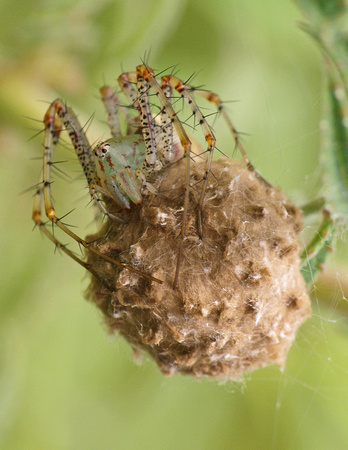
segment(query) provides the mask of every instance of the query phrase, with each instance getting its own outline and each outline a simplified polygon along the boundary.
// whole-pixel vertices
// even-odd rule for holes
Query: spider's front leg
[[[228,127],[232,134],[235,141],[236,146],[240,152],[243,158],[243,162],[248,170],[252,172],[256,175],[258,179],[268,187],[272,187],[272,185],[260,175],[251,162],[242,143],[238,132],[232,122],[227,112],[219,95],[209,90],[197,89],[189,85],[188,89],[201,97],[214,104],[219,112],[223,117]]]
[[[186,84],[178,78],[172,75],[162,77],[162,83],[166,84],[177,91],[185,100],[199,124],[200,124],[204,133],[207,144],[208,158],[206,172],[204,178],[199,205],[198,216],[198,233],[202,239],[203,233],[202,209],[210,171],[213,158],[213,153],[215,146],[215,137],[211,128],[207,122],[205,117],[200,110],[191,94],[193,93],[216,105],[218,111],[223,117],[234,138],[237,147],[242,155],[243,161],[248,170],[254,173],[261,182],[268,187],[272,187],[270,183],[262,177],[254,167],[249,158],[240,139],[239,134],[233,124],[226,110],[220,97],[215,93],[208,90],[198,89]]]
[[[174,89],[179,93],[181,97],[185,100],[199,124],[202,128],[207,145],[208,158],[207,159],[207,166],[203,180],[203,184],[200,197],[198,209],[198,233],[201,240],[203,237],[203,221],[202,216],[203,204],[208,182],[208,178],[211,171],[211,167],[213,159],[213,154],[215,147],[216,140],[214,134],[205,117],[200,110],[190,92],[191,88],[178,78],[172,75],[169,75],[162,77],[162,84]]]
[[[134,106],[138,108],[142,129],[143,136],[146,147],[146,155],[142,170],[144,179],[152,172],[160,169],[162,164],[157,150],[156,135],[156,127],[151,112],[149,97],[149,91],[152,90],[158,99],[162,109],[162,116],[165,115],[167,122],[172,124],[180,141],[185,161],[185,188],[183,212],[183,216],[180,235],[180,242],[173,285],[174,289],[177,286],[186,233],[187,215],[189,203],[190,167],[191,142],[188,136],[176,114],[165,92],[156,79],[152,69],[143,64],[137,67],[136,72],[128,72],[121,75],[118,80],[121,88]],[[132,83],[137,85],[137,91],[134,90]],[[172,145],[169,136],[168,146]],[[167,150],[166,154],[171,154]]]
[[[186,235],[187,216],[189,204],[190,170],[190,166],[191,142],[170,102],[156,79],[152,70],[145,65],[139,65],[137,69],[136,73],[139,96],[139,107],[146,134],[146,128],[150,122],[148,94],[150,87],[158,98],[160,103],[168,115],[180,140],[184,153],[183,157],[185,160],[185,188],[183,214],[180,237],[180,242],[174,279],[173,288],[177,287],[183,250],[184,242]],[[148,146],[149,155],[149,159],[152,160],[152,150],[153,146],[151,141],[151,145]]]
[[[77,262],[90,271],[93,275],[97,276],[96,272],[86,263],[74,255],[48,231],[41,218],[42,200],[43,202],[47,218],[73,239],[80,245],[111,263],[127,269],[145,277],[153,281],[162,282],[124,263],[117,261],[102,253],[72,231],[66,226],[56,214],[52,201],[51,188],[51,179],[52,155],[57,145],[62,131],[66,130],[68,133],[86,177],[93,198],[98,198],[95,187],[99,185],[88,141],[77,118],[73,112],[63,104],[62,100],[56,99],[49,107],[44,117],[45,133],[44,152],[42,177],[39,183],[34,202],[33,219],[36,225],[60,248]],[[97,205],[102,206],[99,200]],[[101,209],[106,211],[104,205]]]
[[[86,263],[85,261],[78,257],[72,252],[63,244],[47,229],[46,224],[42,220],[41,214],[44,185],[41,181],[38,185],[34,199],[34,205],[33,209],[32,218],[35,224],[55,245],[58,248],[75,261],[93,274],[96,278],[100,279],[105,286],[109,289],[112,290],[105,280],[101,279],[98,274],[93,268],[90,264]],[[40,179],[43,179],[43,175],[42,173]]]

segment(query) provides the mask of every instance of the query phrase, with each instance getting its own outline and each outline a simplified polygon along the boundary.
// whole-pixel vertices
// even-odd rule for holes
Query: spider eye
[[[96,148],[94,153],[95,155],[96,156],[100,158],[100,157],[104,157],[107,152],[108,154],[108,152],[110,145],[110,144],[105,143],[100,145]]]
[[[108,152],[110,145],[109,143],[105,143],[101,146],[101,150],[104,155]]]

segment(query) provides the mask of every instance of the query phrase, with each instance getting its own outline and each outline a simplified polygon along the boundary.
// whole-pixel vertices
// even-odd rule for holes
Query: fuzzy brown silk
[[[223,158],[213,163],[203,207],[203,240],[199,239],[197,232],[197,206],[201,189],[191,188],[186,234],[177,290],[172,288],[180,239],[185,181],[183,162],[179,162],[157,174],[152,182],[160,194],[145,193],[142,204],[122,213],[129,223],[121,225],[110,219],[97,234],[86,238],[89,242],[94,241],[100,251],[148,274],[163,280],[163,284],[153,282],[126,269],[120,268],[89,252],[88,262],[104,281],[115,289],[107,289],[101,280],[93,277],[86,296],[104,312],[106,323],[111,332],[118,331],[129,341],[135,351],[144,350],[153,356],[162,372],[166,374],[181,373],[201,377],[237,379],[245,372],[273,363],[284,366],[286,357],[298,327],[310,314],[310,303],[305,284],[299,270],[298,234],[301,230],[301,213],[278,188],[270,187],[236,161]],[[205,165],[191,163],[191,187],[204,177]],[[109,210],[116,207],[108,203]]]

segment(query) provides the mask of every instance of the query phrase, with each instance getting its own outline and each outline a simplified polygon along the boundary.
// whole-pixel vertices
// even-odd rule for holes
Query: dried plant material
[[[163,284],[153,282],[126,269],[113,265],[93,252],[88,252],[88,263],[100,277],[92,279],[87,295],[104,313],[106,323],[111,332],[118,331],[128,340],[136,351],[143,350],[151,354],[164,374],[178,373],[227,379],[238,379],[243,373],[273,363],[283,366],[297,329],[310,314],[310,303],[305,284],[299,270],[299,253],[297,237],[301,229],[301,217],[299,211],[279,189],[270,186],[237,162],[223,158],[213,163],[203,207],[203,240],[197,236],[197,206],[200,193],[191,187],[187,227],[177,289],[172,288],[177,259],[177,253],[182,215],[182,198],[185,188],[183,162],[177,163],[156,175],[151,182],[160,194],[143,194],[143,204],[121,213],[129,223],[121,224],[109,219],[101,231],[86,240],[94,241],[98,251],[161,280]],[[191,186],[203,179],[205,164],[191,163]],[[108,209],[115,208],[109,202]]]

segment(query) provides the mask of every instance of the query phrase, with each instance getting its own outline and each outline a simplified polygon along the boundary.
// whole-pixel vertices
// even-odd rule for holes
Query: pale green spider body
[[[142,183],[138,174],[145,160],[146,152],[145,144],[140,135],[129,135],[112,138],[99,145],[95,150],[95,162],[96,172],[100,181],[100,186],[99,191],[113,198],[120,207],[130,209],[130,203],[139,204],[142,202]]]

